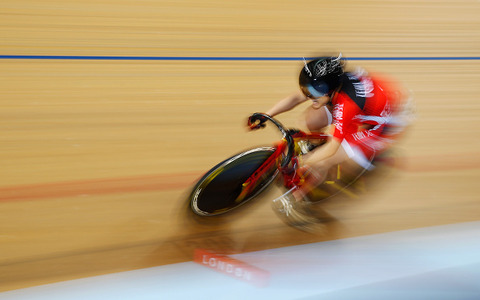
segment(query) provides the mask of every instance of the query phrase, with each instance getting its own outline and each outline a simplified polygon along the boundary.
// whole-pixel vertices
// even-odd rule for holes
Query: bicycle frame
[[[276,120],[265,114],[257,113],[257,115],[267,118],[271,122],[283,133],[283,139],[275,144],[275,152],[249,177],[242,185],[242,191],[236,199],[235,202],[239,203],[260,183],[263,176],[275,165],[282,177],[284,186],[289,189],[297,187],[301,180],[295,171],[298,167],[298,156],[301,152],[298,146],[298,142],[304,140],[320,140],[324,141],[330,136],[323,133],[308,133],[298,130],[288,130],[280,123]],[[293,162],[293,169],[289,167]],[[283,154],[287,151],[286,155]]]

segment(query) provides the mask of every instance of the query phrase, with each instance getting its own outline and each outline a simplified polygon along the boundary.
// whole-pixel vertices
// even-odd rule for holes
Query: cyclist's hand
[[[252,114],[248,119],[248,120],[247,124],[250,129],[253,130],[262,128],[266,126],[265,122],[268,120],[265,116],[261,115],[262,114],[254,113],[256,114]]]

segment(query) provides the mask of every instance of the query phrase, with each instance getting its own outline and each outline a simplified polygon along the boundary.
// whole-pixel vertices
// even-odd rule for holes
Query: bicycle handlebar
[[[286,166],[289,163],[293,156],[294,152],[294,142],[293,137],[292,137],[290,132],[278,121],[272,117],[266,114],[262,113],[254,113],[251,117],[260,116],[266,118],[276,126],[282,134],[285,139],[286,139],[288,148],[287,154],[281,164],[282,168]]]

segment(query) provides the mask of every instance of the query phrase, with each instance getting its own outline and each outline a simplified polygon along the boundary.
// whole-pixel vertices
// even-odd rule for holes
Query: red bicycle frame
[[[274,146],[275,150],[272,154],[242,185],[242,191],[236,199],[235,202],[240,202],[256,188],[262,181],[262,177],[267,176],[268,172],[275,165],[281,175],[282,174],[284,186],[289,189],[298,187],[302,179],[297,173],[298,165],[298,156],[300,152],[298,145],[298,142],[302,140],[319,140],[324,141],[330,136],[323,133],[307,133],[297,130],[287,130],[279,123],[267,115],[261,114],[260,115],[264,116],[276,125],[283,134],[284,136],[281,141]],[[287,155],[284,155],[285,151],[287,151]]]

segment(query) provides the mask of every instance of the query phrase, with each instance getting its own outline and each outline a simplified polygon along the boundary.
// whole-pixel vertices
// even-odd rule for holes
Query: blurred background
[[[203,248],[228,253],[240,253],[425,227],[479,221],[480,115],[480,2],[476,0],[303,1],[234,1],[98,0],[64,1],[2,0],[0,9],[0,292],[91,276],[192,261],[195,248]],[[411,91],[416,105],[416,121],[395,149],[396,163],[388,168],[382,179],[365,185],[360,196],[353,196],[323,207],[333,219],[318,232],[304,232],[283,223],[270,208],[270,201],[283,192],[273,187],[245,210],[214,222],[200,222],[185,215],[185,200],[196,179],[218,162],[247,148],[271,143],[280,137],[272,128],[250,133],[244,126],[250,113],[266,110],[277,101],[297,90],[297,75],[303,64],[301,58],[334,51],[343,53],[351,68],[358,66],[393,76]],[[296,128],[303,107],[279,116],[282,123]]]

